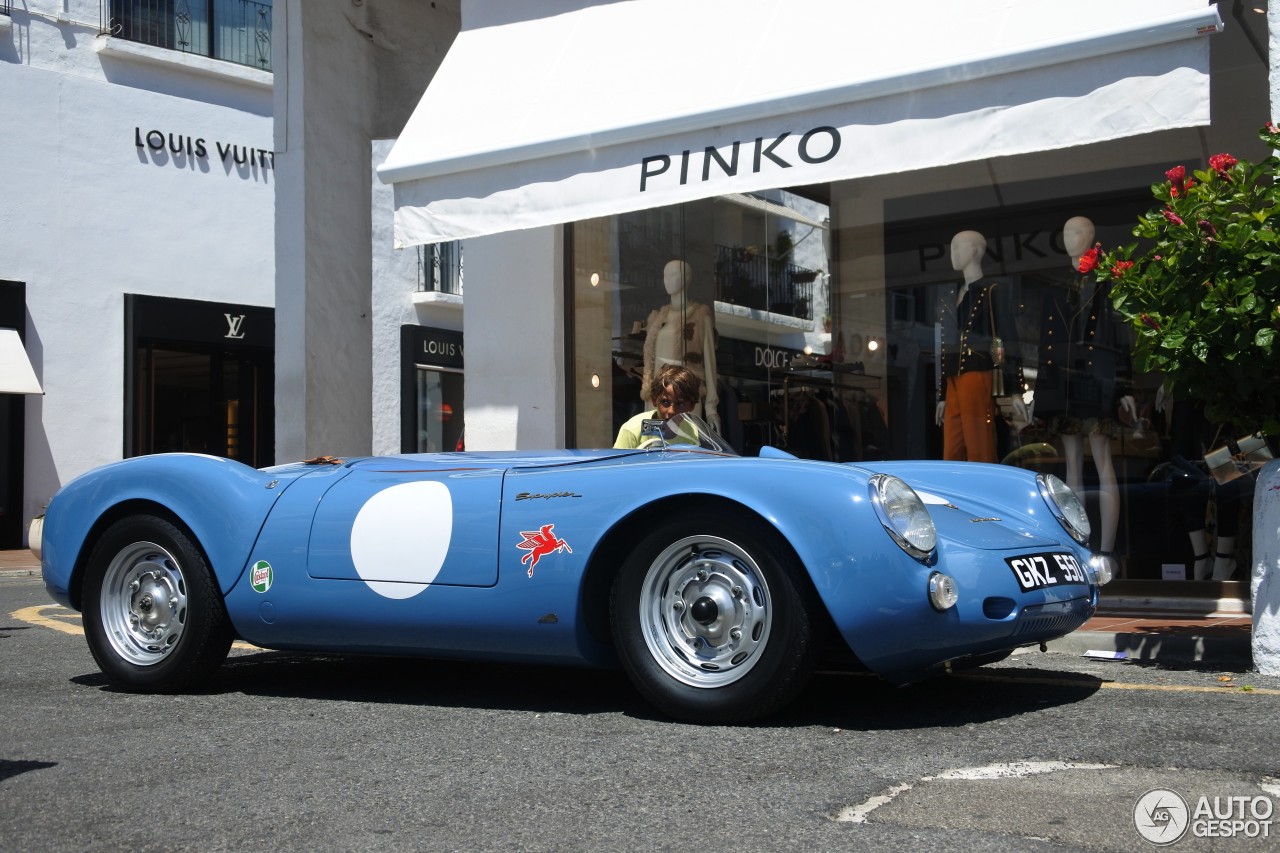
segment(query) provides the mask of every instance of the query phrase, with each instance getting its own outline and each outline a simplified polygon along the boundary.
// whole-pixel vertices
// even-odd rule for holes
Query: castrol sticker
[[[261,560],[252,565],[251,572],[250,585],[255,592],[262,593],[266,593],[271,587],[273,580],[273,571],[269,562]]]

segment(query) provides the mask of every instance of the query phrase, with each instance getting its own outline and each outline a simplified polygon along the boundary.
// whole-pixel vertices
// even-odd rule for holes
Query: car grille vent
[[[1073,630],[1081,625],[1085,620],[1081,615],[1073,614],[1054,614],[1025,618],[1020,622],[1013,636],[1037,635],[1048,633],[1062,633]]]

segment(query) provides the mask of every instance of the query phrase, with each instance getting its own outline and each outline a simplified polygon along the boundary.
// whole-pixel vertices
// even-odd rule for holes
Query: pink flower
[[[1118,261],[1110,269],[1111,274],[1115,277],[1121,277],[1126,271],[1134,266],[1134,261]]]
[[[1170,182],[1172,186],[1172,194],[1175,198],[1185,191],[1185,184],[1186,170],[1184,166],[1178,165],[1165,172],[1166,177]]]
[[[1166,207],[1163,212],[1164,217],[1171,223],[1175,225],[1182,225],[1183,221],[1171,208]]]
[[[1091,272],[1099,265],[1100,243],[1096,243],[1094,247],[1086,251],[1081,257],[1078,267],[1078,271],[1082,274],[1086,274]]]
[[[1197,222],[1198,228],[1207,234],[1209,240],[1211,240],[1218,235],[1216,229],[1213,223],[1206,219],[1202,219]]]
[[[1161,327],[1159,323],[1156,320],[1146,313],[1141,313],[1139,319],[1145,325],[1154,330],[1159,331]]]

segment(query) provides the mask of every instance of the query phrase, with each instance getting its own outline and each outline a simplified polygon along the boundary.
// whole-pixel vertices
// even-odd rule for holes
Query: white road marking
[[[874,810],[893,801],[896,797],[918,785],[938,780],[982,780],[1016,778],[1068,770],[1089,770],[1114,769],[1117,765],[1096,764],[1054,761],[1022,761],[976,767],[951,769],[940,773],[921,777],[916,783],[904,783],[891,787],[884,793],[869,798],[860,805],[844,807],[834,818],[835,822],[865,823]]]

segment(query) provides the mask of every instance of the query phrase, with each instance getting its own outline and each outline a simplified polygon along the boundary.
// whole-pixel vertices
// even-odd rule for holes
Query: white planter
[[[33,553],[37,560],[41,559],[42,536],[44,515],[33,518],[30,524],[28,534],[28,546]]]
[[[1252,647],[1254,667],[1262,674],[1280,675],[1280,458],[1268,463],[1259,471],[1255,489],[1253,516],[1253,564],[1251,574],[1251,591],[1253,616]]]

